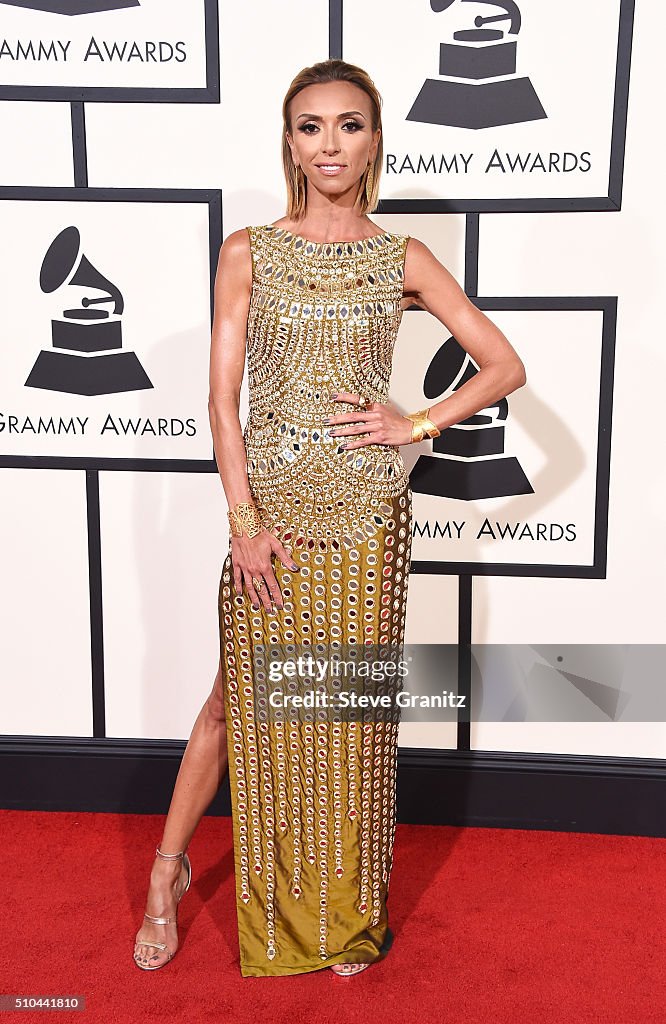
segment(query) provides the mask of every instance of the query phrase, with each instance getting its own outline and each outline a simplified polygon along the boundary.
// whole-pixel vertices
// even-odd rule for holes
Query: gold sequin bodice
[[[347,451],[340,446],[348,438],[332,436],[323,421],[326,416],[356,410],[356,404],[331,400],[331,392],[350,392],[384,404],[388,399],[394,346],[402,316],[404,261],[409,236],[387,232],[356,242],[316,243],[271,224],[248,227],[254,271],[247,329],[249,416],[244,430],[249,484],[265,521],[284,541],[326,550],[353,547],[377,531],[391,513],[386,500],[404,492],[409,482],[399,446],[373,444]]]

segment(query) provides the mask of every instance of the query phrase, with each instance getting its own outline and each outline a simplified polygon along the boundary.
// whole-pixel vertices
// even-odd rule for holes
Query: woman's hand
[[[335,414],[323,420],[326,425],[340,424],[329,432],[335,437],[345,437],[363,433],[370,433],[368,437],[347,441],[344,448],[349,449],[375,444],[394,446],[410,444],[412,436],[412,423],[391,403],[370,402],[357,412]],[[338,392],[332,400],[358,404],[362,396],[352,393]]]
[[[264,528],[252,538],[245,535],[231,537],[232,562],[236,594],[241,595],[243,580],[254,608],[258,610],[260,598],[268,612],[272,611],[271,600],[280,608],[284,607],[281,591],[274,574],[271,558],[274,552],[285,567],[295,571],[299,569],[289,552],[269,529]],[[259,588],[254,587],[253,576],[259,583]]]

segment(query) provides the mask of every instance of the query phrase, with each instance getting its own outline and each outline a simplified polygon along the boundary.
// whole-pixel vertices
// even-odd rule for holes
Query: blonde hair
[[[372,80],[362,68],[339,59],[329,59],[305,68],[298,73],[290,85],[283,102],[282,160],[287,188],[287,215],[290,219],[299,220],[305,215],[307,181],[303,170],[294,164],[286,133],[291,132],[290,103],[301,90],[310,85],[339,81],[349,82],[361,88],[370,99],[372,114],[372,132],[382,128],[381,117],[382,98]],[[362,213],[374,211],[379,201],[379,182],[383,161],[383,131],[381,132],[374,161],[367,166],[360,180],[358,195],[356,201]],[[369,193],[366,187],[370,173],[372,177]]]

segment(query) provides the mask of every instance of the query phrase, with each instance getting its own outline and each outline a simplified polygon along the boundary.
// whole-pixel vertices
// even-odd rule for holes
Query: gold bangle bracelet
[[[429,407],[418,412],[410,414],[405,414],[405,418],[409,419],[412,423],[412,430],[411,443],[422,441],[426,435],[432,438],[439,436],[441,432],[434,422],[429,417],[430,409]]]

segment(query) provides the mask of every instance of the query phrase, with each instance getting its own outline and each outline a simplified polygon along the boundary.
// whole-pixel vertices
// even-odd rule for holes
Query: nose
[[[330,155],[339,153],[339,146],[336,134],[336,128],[330,127],[329,129],[325,129],[322,144],[322,150],[326,155]]]

